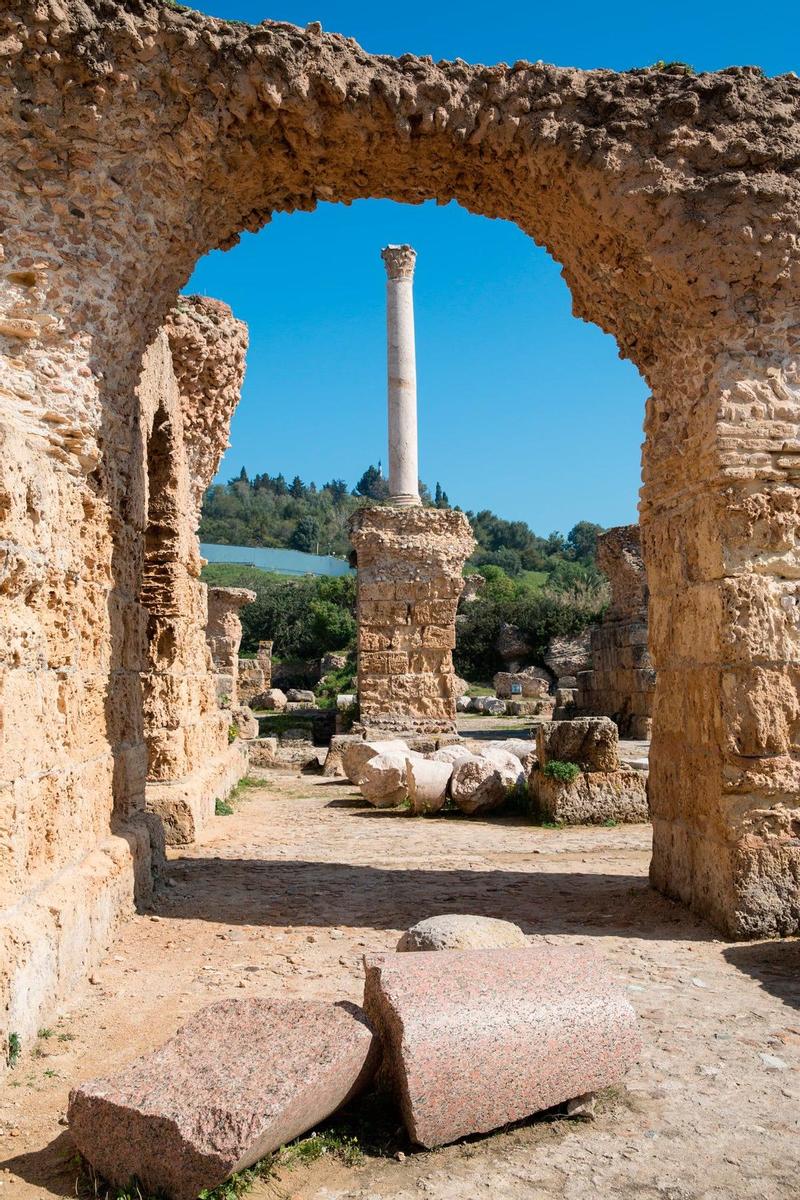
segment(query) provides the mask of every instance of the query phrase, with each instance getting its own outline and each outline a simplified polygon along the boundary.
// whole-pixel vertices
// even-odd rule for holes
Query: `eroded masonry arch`
[[[800,79],[766,79],[749,67],[716,74],[582,72],[526,63],[493,67],[367,55],[348,38],[268,22],[250,29],[142,0],[19,0],[3,18],[0,126],[6,169],[0,176],[4,258],[0,265],[1,391],[0,511],[7,554],[4,704],[42,715],[42,744],[24,746],[4,731],[2,779],[13,781],[14,826],[0,853],[0,895],[31,895],[110,833],[127,838],[132,864],[113,875],[121,911],[130,872],[147,858],[141,720],[134,697],[148,660],[140,593],[144,536],[138,383],[142,360],[199,256],[282,212],[363,197],[459,202],[473,212],[514,221],[562,263],[577,313],[611,333],[649,382],[641,521],[650,592],[652,649],[658,671],[651,770],[654,829],[653,882],[735,935],[793,932],[800,926],[800,770],[798,489],[800,142]],[[12,961],[23,940],[59,939],[40,902],[32,900],[0,928],[0,961]],[[18,851],[67,777],[81,801],[55,829],[43,860]],[[184,431],[189,455],[219,451],[226,424],[210,415]],[[52,736],[46,718],[56,710],[65,719]]]

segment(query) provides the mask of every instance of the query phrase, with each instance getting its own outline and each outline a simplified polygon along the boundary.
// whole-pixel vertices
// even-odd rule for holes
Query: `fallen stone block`
[[[478,713],[484,715],[502,715],[506,713],[506,701],[497,697],[485,696],[473,698],[469,711]]]
[[[552,681],[548,672],[538,667],[529,667],[523,671],[517,672],[498,672],[493,679],[493,685],[497,696],[503,699],[510,699],[516,696],[526,699],[541,697],[548,694]]]
[[[345,771],[343,761],[343,755],[346,748],[351,745],[363,743],[363,739],[359,735],[347,734],[336,734],[331,738],[322,773],[326,776],[339,777],[345,777]]]
[[[408,798],[408,789],[406,773],[406,763],[412,752],[406,754],[401,752],[388,752],[376,755],[366,763],[361,773],[360,790],[363,797],[375,807],[382,808],[396,807]]]
[[[512,922],[483,916],[460,914],[445,914],[420,921],[402,935],[396,947],[398,952],[526,947],[529,943],[522,930]]]
[[[286,707],[288,702],[285,693],[276,687],[265,691],[254,697],[250,703],[250,707],[257,710],[276,711],[283,711]]]
[[[454,764],[462,759],[467,758],[474,757],[474,751],[470,750],[468,746],[463,743],[455,743],[453,744],[441,747],[433,753],[430,757],[432,761]]]
[[[344,773],[348,780],[356,786],[360,785],[363,769],[371,759],[385,752],[395,751],[399,753],[410,753],[407,743],[401,739],[373,740],[368,741],[361,739],[350,742],[342,747],[341,758]]]
[[[491,811],[504,803],[509,793],[517,785],[520,764],[515,758],[513,767],[489,757],[473,755],[468,758],[459,759],[454,765],[450,783],[451,796],[458,808],[469,814]]]
[[[609,717],[583,717],[574,720],[556,721],[540,725],[537,730],[537,747],[539,763],[543,767],[551,760],[572,762],[581,766],[583,770],[597,772],[618,770],[620,766],[618,728]]]
[[[406,758],[406,778],[407,792],[413,814],[418,814],[439,811],[445,804],[447,797],[447,789],[453,768],[452,762],[421,758]]]
[[[562,781],[552,778],[540,769],[532,771],[529,781],[533,803],[540,817],[550,822],[568,824],[601,824],[608,821],[639,823],[650,821],[647,794],[647,775],[641,771],[626,769],[610,772],[581,772],[571,781]]]
[[[530,945],[526,948],[463,950],[453,954],[422,953],[367,956],[364,1009],[383,1040],[385,1068],[393,1082],[411,1140],[430,1149],[471,1134],[486,1132],[553,1106],[620,1082],[640,1051],[635,1012],[599,957],[581,948]]]
[[[286,698],[288,703],[306,706],[308,705],[313,706],[317,702],[313,691],[306,689],[298,689],[292,688],[287,691]]]
[[[164,1046],[138,1059],[113,1078],[91,1080],[71,1091],[67,1119],[74,1144],[101,1176],[122,1188],[135,1176],[148,1192],[162,1190],[172,1200],[192,1200],[319,1123],[360,1091],[372,1078],[378,1054],[377,1042],[363,1011],[355,1005],[293,1000],[223,1000],[195,1014]]]
[[[269,767],[275,764],[278,754],[279,745],[276,737],[255,738],[248,747],[250,765],[258,767]]]
[[[248,740],[257,738],[259,733],[259,724],[257,719],[250,708],[242,705],[230,708],[230,724],[236,731],[236,736]]]

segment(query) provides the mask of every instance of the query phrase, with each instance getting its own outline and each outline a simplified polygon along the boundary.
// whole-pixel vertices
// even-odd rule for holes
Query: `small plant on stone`
[[[240,733],[238,725],[234,722],[229,725],[228,730],[228,743],[233,744],[238,738]]]
[[[44,1027],[39,1029],[37,1035],[39,1039],[47,1040],[53,1037],[53,1032],[49,1027]]]
[[[6,1061],[9,1068],[13,1068],[16,1064],[20,1056],[22,1048],[20,1038],[16,1032],[12,1032],[8,1034],[6,1054]]]
[[[572,783],[580,773],[580,768],[577,763],[553,759],[546,763],[542,769],[543,774],[559,782],[566,783]]]
[[[226,816],[233,815],[234,809],[232,805],[226,800],[218,798],[215,802],[215,816]]]

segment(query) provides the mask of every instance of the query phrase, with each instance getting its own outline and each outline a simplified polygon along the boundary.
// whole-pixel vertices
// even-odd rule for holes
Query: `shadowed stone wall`
[[[358,689],[361,723],[368,728],[426,732],[455,730],[456,699],[452,652],[455,645],[455,616],[463,584],[462,569],[475,544],[466,516],[456,511],[385,505],[357,510],[351,521],[351,540],[357,555]]]
[[[143,428],[135,394],[143,358],[200,256],[266,224],[274,212],[309,211],[320,202],[383,196],[405,202],[455,200],[474,213],[513,221],[561,262],[576,314],[612,334],[649,383],[639,524],[650,593],[650,647],[658,673],[650,767],[654,884],[739,937],[800,930],[800,623],[799,316],[800,283],[800,79],[766,78],[754,67],[693,76],[677,71],[585,72],[526,62],[496,66],[367,55],[352,39],[267,21],[252,29],[146,0],[10,0],[0,19],[0,138],[2,142],[0,292],[0,522],[3,618],[1,703],[4,714],[24,713],[35,738],[6,715],[0,741],[1,1010],[34,1023],[73,971],[86,971],[135,889],[149,887],[149,837],[141,818],[146,757],[141,690],[147,648],[140,594],[144,531]],[[94,886],[45,896],[46,887],[103,844]],[[200,411],[184,416],[189,445],[211,446],[214,431]],[[63,919],[77,948],[69,969],[57,958]],[[36,893],[24,919],[18,898]]]
[[[648,648],[648,594],[638,524],[612,528],[597,538],[597,563],[611,583],[611,602],[601,624],[591,629],[591,670],[578,673],[578,710],[584,714],[609,716],[615,721],[623,738],[649,738],[651,734],[653,702],[656,678]]]
[[[215,673],[217,702],[224,707],[235,707],[239,702],[239,680],[240,662],[238,653],[242,637],[242,627],[239,608],[256,600],[256,592],[243,588],[208,587],[208,618],[206,628],[206,639],[210,649]],[[262,685],[263,687],[263,670],[261,670]]]

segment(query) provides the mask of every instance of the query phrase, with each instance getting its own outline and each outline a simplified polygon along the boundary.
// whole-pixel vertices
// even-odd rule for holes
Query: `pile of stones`
[[[529,943],[517,925],[486,918],[453,915],[422,922],[404,934],[395,952],[366,955],[364,1003],[266,999],[223,1000],[194,1015],[166,1044],[130,1064],[115,1077],[85,1082],[71,1092],[67,1122],[77,1148],[106,1181],[123,1189],[134,1177],[145,1190],[176,1200],[193,1200],[317,1125],[380,1078],[391,1087],[412,1143],[430,1148],[489,1131],[558,1105],[584,1102],[597,1090],[620,1082],[641,1051],[635,1012],[598,955],[579,947]],[[448,953],[406,953],[442,949]],[[468,1045],[469,1071],[463,1068]]]
[[[426,753],[411,748],[406,741],[398,738],[388,741],[351,740],[342,749],[341,762],[344,775],[359,788],[364,799],[377,808],[390,808],[406,804],[414,814],[436,813],[450,803],[469,815],[484,813],[502,806],[513,792],[523,789],[536,760],[536,747],[533,741],[522,739],[489,742],[457,741]]]
[[[454,807],[471,816],[496,810],[516,795],[528,798],[532,810],[543,820],[561,824],[582,824],[615,822],[644,822],[648,821],[647,771],[621,760],[617,727],[608,717],[543,722],[536,727],[535,737],[499,740],[457,739],[439,747],[424,746],[424,739],[367,740],[353,735],[333,739],[325,767],[326,774],[342,774],[360,790],[362,798],[376,808],[406,807],[414,814],[430,814]]]

